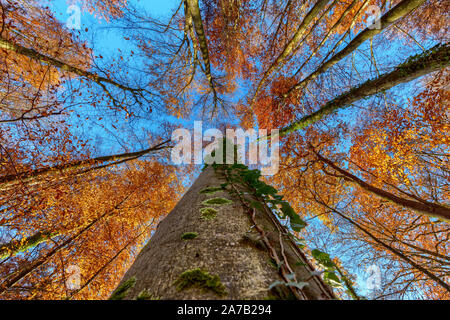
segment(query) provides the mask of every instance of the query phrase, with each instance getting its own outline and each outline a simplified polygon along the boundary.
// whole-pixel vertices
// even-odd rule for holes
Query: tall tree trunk
[[[66,71],[88,79],[93,81],[100,85],[104,88],[104,84],[109,84],[128,92],[137,93],[143,91],[143,89],[137,88],[132,88],[114,81],[110,79],[89,71],[87,71],[52,57],[42,54],[35,50],[31,48],[24,47],[19,44],[14,43],[12,40],[5,38],[2,35],[0,38],[0,49],[8,50],[27,57],[39,62],[41,62],[47,65],[53,66],[63,71]]]
[[[379,20],[380,28],[375,28],[372,26],[365,29],[361,32],[344,48],[325,62],[317,69],[303,80],[292,87],[285,95],[285,98],[295,90],[299,90],[305,87],[310,82],[318,76],[326,71],[347,56],[367,40],[372,38],[411,12],[425,2],[425,0],[403,0],[390,10],[383,15]]]
[[[279,130],[281,137],[294,131],[300,130],[320,120],[326,116],[348,106],[357,101],[383,91],[388,90],[397,85],[411,81],[425,75],[445,68],[450,65],[450,45],[446,43],[434,47],[430,49],[418,56],[414,56],[409,58],[404,62],[396,67],[393,71],[386,73],[374,79],[369,80],[358,86],[352,88],[326,103],[316,111],[304,116],[300,119]]]
[[[79,175],[92,171],[134,160],[149,154],[163,149],[170,148],[168,144],[171,140],[167,140],[156,145],[146,149],[135,152],[130,152],[118,154],[103,156],[82,160],[78,160],[68,163],[53,166],[49,166],[31,170],[8,175],[0,176],[0,191],[6,191],[18,183],[27,183],[28,186],[42,182],[41,178],[53,173],[63,174],[76,169],[82,169],[78,172],[73,173]]]
[[[52,238],[57,236],[58,234],[57,232],[43,231],[39,231],[31,236],[18,240],[14,240],[4,244],[0,244],[0,260],[16,255],[20,253],[31,249],[42,243],[47,241]]]
[[[423,199],[419,201],[404,198],[372,185],[366,182],[349,172],[341,168],[330,160],[321,155],[313,149],[312,150],[318,159],[340,173],[345,180],[358,186],[370,193],[397,205],[414,211],[421,214],[440,219],[444,221],[450,222],[450,208],[438,203],[433,203]]]
[[[288,299],[334,299],[332,291],[314,271],[312,267],[286,230],[264,204],[253,194],[251,189],[238,181],[232,182],[224,169],[207,166],[170,214],[159,224],[149,244],[144,247],[111,298],[138,299],[145,297],[160,299],[263,299],[267,298]],[[261,210],[253,210],[243,201],[241,194],[251,201],[257,201],[262,205]],[[294,283],[306,285],[301,289],[295,288]]]
[[[193,24],[194,29],[197,36],[204,64],[204,73],[208,81],[210,89],[213,94],[214,98],[214,109],[216,108],[217,98],[217,93],[213,78],[211,72],[211,65],[207,41],[204,29],[198,0],[185,0],[184,2],[185,6],[186,20]],[[193,38],[191,34],[191,39],[195,49],[197,39]],[[186,15],[189,14],[189,17]]]

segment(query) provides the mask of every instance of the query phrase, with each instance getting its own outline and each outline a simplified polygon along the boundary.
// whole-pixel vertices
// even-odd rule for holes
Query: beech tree
[[[180,0],[166,16],[155,16],[138,1],[108,0],[82,0],[80,6],[96,19],[90,26],[71,31],[52,9],[34,1],[4,1],[0,3],[0,298],[7,299],[363,299],[415,298],[448,299],[450,293],[448,245],[450,216],[448,154],[448,83],[449,77],[448,2],[423,0],[303,1]],[[170,157],[172,131],[201,118],[204,127],[236,128],[280,129],[280,170],[272,176],[261,176],[260,166],[241,163],[174,166]],[[359,288],[361,267],[379,266],[383,276],[378,289],[372,292]],[[107,37],[124,39],[116,44],[104,44]]]
[[[314,268],[295,242],[295,238],[279,221],[265,201],[280,202],[282,215],[289,215],[294,229],[299,230],[303,227],[303,222],[286,202],[278,201],[279,197],[270,186],[258,180],[259,172],[250,170],[242,165],[213,165],[205,168],[171,213],[159,224],[150,244],[142,251],[111,298],[139,299],[143,297],[158,299],[205,299],[221,297],[231,299],[293,298],[298,299],[329,299],[334,297],[331,288],[314,272]],[[148,269],[156,271],[148,273]]]

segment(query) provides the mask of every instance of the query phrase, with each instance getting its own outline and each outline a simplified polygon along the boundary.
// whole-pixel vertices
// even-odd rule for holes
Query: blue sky
[[[110,28],[111,24],[91,14],[86,10],[82,8],[81,2],[66,0],[48,0],[48,5],[55,15],[62,23],[66,25],[73,14],[69,9],[71,4],[75,3],[80,8],[81,12],[80,20],[81,24],[79,29],[74,29],[73,34],[82,40],[87,41],[89,45],[93,50],[93,55],[97,56],[101,55],[105,57],[117,56],[120,48],[120,54],[126,58],[133,49],[134,43],[124,40],[124,34],[119,30]],[[124,151],[116,142],[116,140],[111,138],[105,130],[97,123],[92,119],[87,123],[83,123],[79,130],[88,130],[97,154],[104,154]],[[179,0],[167,0],[163,1],[159,0],[136,0],[131,2],[146,10],[156,17],[161,17],[170,16],[172,11],[178,7]],[[86,115],[92,115],[93,110],[89,108],[85,108]],[[73,124],[79,124],[79,120],[73,116]],[[145,146],[137,146],[133,149],[139,149]],[[76,110],[79,115],[84,110]],[[127,125],[122,120],[121,125]],[[102,123],[102,125],[108,126],[108,123]],[[104,59],[109,62],[112,59]],[[142,126],[148,126],[147,122]],[[150,131],[156,128],[149,128]],[[77,130],[74,126],[73,131]],[[100,138],[101,143],[98,142]]]
[[[107,22],[94,16],[86,10],[82,8],[82,5],[75,1],[75,4],[81,8],[81,19],[80,34],[76,30],[74,33],[80,35],[81,39],[91,42],[90,36],[94,30],[97,33],[99,33],[95,39],[94,55],[102,54],[106,55],[112,50],[116,50],[119,48],[122,50],[126,50],[129,45],[120,33],[107,28],[108,24]],[[134,0],[136,1],[130,1],[147,10],[153,15],[162,17],[170,15],[172,9],[178,5],[179,1],[177,0]],[[72,13],[68,12],[69,6],[74,2],[67,0],[50,0],[51,2],[49,6],[56,16],[62,23],[67,24]],[[86,32],[86,27],[89,30]]]
[[[149,10],[153,14],[157,16],[169,14],[171,9],[175,7],[179,4],[179,0],[136,0],[130,2],[136,3],[141,6]],[[66,12],[70,4],[74,3],[77,4],[77,1],[61,0],[50,0],[50,7],[58,16],[61,21],[66,21],[69,16]],[[93,19],[93,16],[87,12],[83,10],[83,19]]]

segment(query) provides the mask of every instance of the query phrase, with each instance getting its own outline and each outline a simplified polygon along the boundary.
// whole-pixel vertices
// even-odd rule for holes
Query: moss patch
[[[198,233],[194,232],[187,232],[185,233],[180,237],[184,240],[190,240],[195,239],[198,235]]]
[[[215,219],[218,212],[216,209],[209,207],[205,208],[201,208],[200,210],[201,216],[200,218],[204,220],[211,220]]]
[[[209,187],[205,188],[199,191],[200,194],[213,194],[220,191],[223,191],[222,187]]]
[[[40,244],[58,235],[58,233],[54,232],[38,232],[38,233],[22,240],[14,240],[7,244],[0,245],[0,259],[3,259],[21,252],[24,252],[35,247]]]
[[[140,292],[136,299],[137,300],[160,300],[156,298],[146,289],[144,289],[144,290]]]
[[[228,199],[217,197],[218,198],[214,198],[208,199],[202,202],[203,205],[210,206],[220,206],[230,204],[232,203],[232,201]]]
[[[136,282],[137,281],[135,277],[133,277],[127,280],[120,286],[114,291],[108,300],[123,300],[126,296],[128,294],[129,290],[135,286]]]
[[[198,288],[204,291],[212,291],[219,296],[223,296],[227,294],[225,286],[221,283],[220,278],[216,275],[211,275],[207,272],[198,268],[192,270],[188,270],[182,273],[179,277],[174,283],[179,291],[187,289],[193,287]]]

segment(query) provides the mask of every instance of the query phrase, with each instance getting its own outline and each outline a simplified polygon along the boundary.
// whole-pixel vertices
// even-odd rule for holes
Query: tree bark
[[[306,60],[303,61],[301,66],[300,66],[295,74],[296,77],[299,72],[304,69],[303,68],[317,53],[320,49],[326,42],[335,32],[335,31],[341,24],[348,14],[351,13],[355,6],[359,3],[360,3],[360,0],[354,0],[346,9],[341,15],[340,17],[327,32],[326,34],[318,45],[313,49],[311,53]],[[351,24],[353,25],[357,17],[357,15],[355,15]],[[361,8],[365,7],[367,3],[367,1],[366,1],[362,4]],[[357,12],[359,13],[359,9]]]
[[[223,170],[207,166],[170,214],[159,224],[149,244],[144,247],[120,283],[116,292],[130,283],[136,282],[122,297],[129,300],[141,297],[143,293],[156,299],[263,299],[267,298],[286,299],[334,299],[332,291],[319,276],[312,274],[314,270],[304,255],[287,234],[286,229],[280,224],[275,216],[270,216],[266,210],[252,212],[241,201],[239,196],[229,191],[233,188],[240,188],[247,196],[257,202],[257,198],[251,195],[251,190],[239,185],[229,185],[223,189],[223,185],[228,181]],[[215,282],[221,289],[220,291],[195,280],[183,287],[183,275],[196,270],[207,278],[216,277]],[[306,286],[298,291],[290,286],[278,285],[269,290],[270,285],[277,281],[285,282],[285,277],[282,273],[285,267],[291,268],[298,282],[307,282]],[[228,199],[230,203],[219,206],[201,204],[208,199]],[[217,212],[207,220],[202,214],[201,208],[213,207]],[[284,261],[283,266],[278,267],[271,262],[274,254],[279,258],[283,257]],[[213,194],[201,192],[219,186]]]
[[[23,239],[18,240],[14,240],[8,243],[2,244],[0,246],[0,260],[16,255],[21,252],[23,252],[33,248],[42,243],[47,241],[53,237],[57,236],[59,234],[53,232],[45,231],[41,231]]]
[[[207,41],[203,26],[198,0],[185,0],[186,12],[190,17],[186,16],[186,21],[190,20],[193,24],[194,29],[197,36],[200,48],[202,55],[204,66],[204,72],[209,84],[209,86],[214,97],[214,104],[216,109],[217,98],[217,94],[213,78],[211,72],[211,66]],[[196,38],[192,38],[193,46],[195,47]]]

